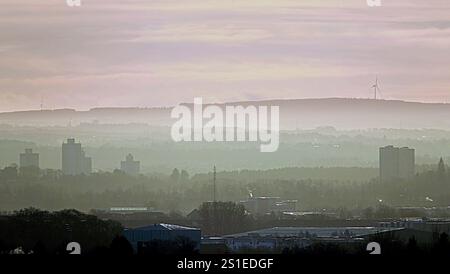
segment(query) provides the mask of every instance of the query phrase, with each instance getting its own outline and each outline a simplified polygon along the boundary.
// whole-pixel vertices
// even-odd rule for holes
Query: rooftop
[[[258,230],[248,232],[229,235],[223,237],[230,238],[251,236],[270,237],[297,237],[303,234],[307,233],[311,235],[315,235],[317,237],[334,237],[337,235],[348,235],[354,237],[359,237],[379,233],[391,231],[400,230],[404,228],[391,228],[369,227],[275,227],[271,228]]]
[[[194,228],[177,225],[172,224],[168,224],[160,223],[161,224],[156,224],[140,227],[132,229],[133,230],[199,230],[198,228]]]

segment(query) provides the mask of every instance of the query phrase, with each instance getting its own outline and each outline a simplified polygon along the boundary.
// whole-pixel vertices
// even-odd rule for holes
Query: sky
[[[249,100],[340,97],[361,98],[373,97],[372,83],[379,77],[380,98],[428,102],[450,102],[450,0],[382,0],[382,7],[369,7],[365,0],[130,0],[82,0],[81,7],[68,7],[65,0],[0,0],[0,111],[40,109],[73,108],[83,110],[95,107],[138,107],[169,106],[184,102],[193,102],[193,97],[203,97],[204,102],[219,102]]]

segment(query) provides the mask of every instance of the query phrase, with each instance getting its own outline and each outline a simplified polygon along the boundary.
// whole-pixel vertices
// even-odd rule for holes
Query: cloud
[[[449,100],[448,74],[450,70],[450,57],[447,50],[450,45],[450,2],[440,0],[423,1],[415,0],[384,1],[382,8],[368,8],[364,0],[295,1],[291,0],[249,0],[245,1],[179,0],[130,1],[108,0],[100,1],[84,0],[81,8],[68,8],[62,0],[35,1],[27,0],[3,0],[0,5],[0,111],[39,107],[40,97],[45,97],[49,106],[85,108],[100,106],[129,105],[169,105],[191,100],[193,96],[203,96],[212,100],[226,100],[305,97],[365,97],[376,73],[381,79],[385,98],[433,101]]]
[[[138,37],[128,41],[131,42],[192,42],[215,43],[239,43],[255,41],[266,39],[271,37],[271,34],[266,30],[255,28],[243,28],[237,25],[223,25],[200,24],[189,24],[167,25],[160,28],[152,29],[146,29],[137,34]]]

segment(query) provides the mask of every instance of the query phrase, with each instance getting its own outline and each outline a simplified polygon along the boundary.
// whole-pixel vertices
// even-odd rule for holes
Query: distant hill
[[[140,123],[149,124],[157,126],[166,125],[170,125],[170,112],[171,108],[95,108],[87,111],[77,111],[73,109],[39,110],[14,112],[0,113],[0,123],[5,124],[33,126],[44,125],[56,125],[60,126],[77,125],[83,123],[121,124],[134,123]]]
[[[309,128],[332,126],[339,129],[390,128],[403,128],[407,129],[416,128],[450,129],[450,104],[409,102],[393,100],[353,99],[341,98],[326,98],[324,99],[301,99],[231,102],[220,105],[276,105],[280,106],[280,121],[282,129]],[[86,111],[77,111],[69,109],[0,113],[0,123],[18,125],[58,125],[65,126],[70,124],[93,123],[121,124],[126,123],[143,123],[158,126],[171,125],[173,121],[170,117],[171,107],[164,108],[97,108]]]

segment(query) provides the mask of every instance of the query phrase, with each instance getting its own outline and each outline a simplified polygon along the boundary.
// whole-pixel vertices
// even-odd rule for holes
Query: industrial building
[[[133,156],[132,154],[128,154],[125,161],[121,161],[121,171],[122,171],[127,174],[132,176],[136,176],[139,175],[140,169],[140,161],[135,161]]]
[[[378,227],[387,228],[407,228],[415,230],[436,233],[440,234],[443,233],[450,235],[450,220],[434,219],[411,218],[402,219],[398,220],[380,222]]]
[[[421,244],[429,245],[435,241],[437,235],[444,233],[450,234],[450,221],[437,219],[406,219],[400,220],[380,222],[378,225],[367,227],[280,227],[269,228],[223,236],[219,238],[215,237],[202,239],[202,244],[209,245],[218,245],[223,244],[230,250],[234,252],[259,249],[261,250],[278,252],[286,248],[304,248],[316,243],[332,243],[342,245],[363,245],[369,241],[375,236],[388,235],[406,243],[413,237]]]
[[[379,162],[380,182],[388,182],[397,179],[408,179],[413,177],[415,173],[415,150],[407,147],[398,148],[391,145],[392,146],[381,147],[379,150]]]
[[[86,157],[81,145],[81,143],[75,143],[75,139],[71,138],[67,139],[67,143],[63,143],[62,148],[62,173],[65,175],[79,175],[84,174],[86,175],[92,173],[92,161],[90,157]]]
[[[297,200],[283,200],[279,197],[254,197],[251,194],[248,199],[240,202],[245,208],[249,213],[256,215],[262,215],[274,212],[277,213],[288,212],[292,212],[296,210]]]
[[[145,226],[132,229],[126,229],[123,234],[131,244],[136,252],[141,246],[142,246],[149,242],[156,240],[159,241],[175,241],[181,238],[189,239],[191,241],[196,244],[196,249],[200,251],[201,233],[200,229],[181,226],[177,225],[169,224],[152,224],[154,225]]]
[[[404,228],[365,227],[276,227],[224,236],[223,241],[229,249],[236,252],[240,250],[247,249],[280,250],[293,247],[304,248],[316,242],[330,242],[346,244],[364,242],[368,237],[382,233],[394,232],[404,230]],[[209,243],[206,238],[204,243]]]

